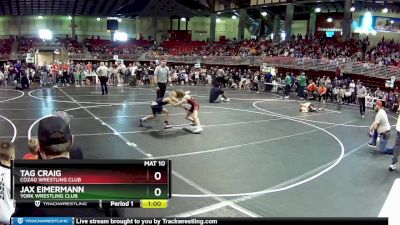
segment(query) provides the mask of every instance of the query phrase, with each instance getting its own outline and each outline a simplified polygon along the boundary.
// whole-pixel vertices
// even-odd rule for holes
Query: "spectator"
[[[28,148],[30,152],[30,153],[25,154],[23,157],[23,159],[28,160],[37,160],[38,158],[39,147],[39,143],[37,138],[31,138],[28,142]]]
[[[316,98],[315,94],[317,90],[317,87],[313,81],[312,80],[309,83],[308,87],[307,85],[307,98],[309,98],[315,100]]]
[[[290,74],[288,73],[286,73],[286,76],[284,81],[285,87],[285,97],[283,98],[288,99],[289,97],[289,95],[292,81],[291,80]]]
[[[220,88],[220,84],[217,82],[215,82],[214,85],[210,91],[210,95],[209,100],[210,103],[220,103],[221,101],[224,102],[228,102],[230,101],[229,98],[226,97],[223,90]]]
[[[360,110],[361,117],[364,118],[365,112],[365,98],[367,94],[367,91],[364,85],[360,82],[357,89],[357,94],[358,102]]]
[[[319,98],[320,103],[322,99],[323,102],[325,102],[327,98],[327,89],[323,84],[318,88]]]
[[[116,86],[123,86],[124,84],[125,72],[126,74],[127,69],[122,60],[117,63],[118,67],[117,68],[117,75],[118,85]]]
[[[65,160],[70,159],[70,152],[73,142],[73,137],[70,131],[69,126],[63,118],[56,116],[50,116],[39,121],[38,129],[39,151],[42,160]],[[100,212],[96,209],[92,208],[70,208],[66,209],[62,208],[19,208],[14,215],[19,217],[28,216],[98,216],[105,216],[105,212]]]
[[[355,86],[354,80],[351,80],[350,84],[349,85],[349,89],[351,93],[351,98],[350,102],[353,103],[355,102],[356,94],[355,90],[356,88],[356,84]]]
[[[271,82],[272,84],[272,74],[269,72],[264,75],[264,80],[266,84],[265,85],[264,91],[267,92],[271,91],[272,87]]]
[[[298,92],[297,96],[300,98],[304,98],[304,91],[307,85],[306,81],[306,77],[304,72],[302,72],[298,78],[299,87],[298,88]]]
[[[5,77],[3,72],[4,71],[0,70],[0,86],[1,86],[5,85],[5,81],[4,83],[5,80]]]
[[[76,146],[73,137],[73,143],[70,149],[70,159],[83,159],[83,153],[80,147]],[[58,112],[54,113],[54,116],[61,117],[67,124],[70,128],[70,121],[74,117],[68,114],[64,111],[56,111]]]
[[[345,88],[347,87],[343,87],[344,91],[344,96],[343,101],[347,103],[348,104],[352,103],[351,102],[351,100],[352,92],[351,92],[349,87]]]
[[[15,156],[15,148],[11,142],[2,142],[0,145],[0,224],[10,224],[11,217],[15,210],[13,201],[11,198],[11,160],[13,160]]]

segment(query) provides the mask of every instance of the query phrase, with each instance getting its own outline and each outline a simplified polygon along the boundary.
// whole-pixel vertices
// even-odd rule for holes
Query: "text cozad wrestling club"
[[[64,183],[75,182],[73,183],[81,182],[81,178],[79,177],[61,177],[62,175],[62,171],[60,170],[37,170],[39,171],[31,170],[20,170],[22,177],[18,180],[22,183],[37,182],[47,182],[52,183],[50,182],[59,183]]]

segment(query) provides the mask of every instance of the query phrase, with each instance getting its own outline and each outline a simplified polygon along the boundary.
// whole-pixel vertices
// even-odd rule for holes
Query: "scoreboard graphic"
[[[168,160],[39,160],[35,161],[15,160],[12,168],[14,176],[13,181],[13,197],[17,207],[63,207],[125,207],[158,208],[166,208],[171,197],[171,162]]]

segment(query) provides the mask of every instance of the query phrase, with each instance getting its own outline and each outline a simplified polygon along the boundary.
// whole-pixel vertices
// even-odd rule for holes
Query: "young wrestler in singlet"
[[[192,107],[191,108],[187,110],[187,114],[185,118],[186,119],[192,122],[195,127],[196,125],[196,128],[191,132],[195,133],[199,133],[203,130],[200,124],[200,121],[198,117],[200,106],[199,102],[189,95],[190,92],[183,92],[182,90],[178,90],[170,93],[170,97],[178,106],[182,106],[182,104],[188,104]]]
[[[166,97],[164,98],[159,98],[151,104],[152,114],[144,117],[139,120],[140,126],[144,127],[144,122],[149,119],[154,119],[156,118],[158,114],[162,114],[165,116],[164,127],[166,129],[173,127],[168,123],[169,115],[169,111],[162,106],[170,104],[177,107],[179,106],[171,99],[172,98]],[[157,92],[159,91],[158,89]]]

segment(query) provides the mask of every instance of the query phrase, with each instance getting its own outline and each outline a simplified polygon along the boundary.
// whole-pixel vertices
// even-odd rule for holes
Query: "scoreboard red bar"
[[[68,169],[63,168],[62,176],[58,176],[59,179],[51,179],[41,178],[38,174],[41,169],[28,169],[31,171],[35,171],[35,176],[23,179],[17,179],[16,182],[21,183],[30,182],[30,178],[34,178],[38,180],[40,184],[134,184],[161,183],[165,184],[168,183],[168,171],[164,170],[160,170],[160,168],[134,168],[112,169],[112,170],[104,168],[100,169],[88,169],[84,170],[72,168]],[[18,177],[22,177],[21,170],[15,174]],[[47,171],[56,171],[58,168],[53,168]]]
[[[171,198],[171,164],[169,160],[38,160],[36,161],[14,160],[12,169],[13,179],[13,198],[18,201],[46,200],[95,200],[99,198],[98,200],[115,200],[156,199],[166,199]]]

